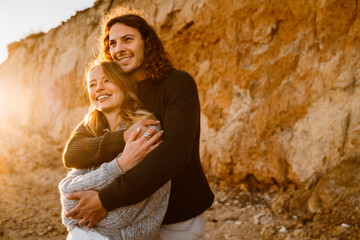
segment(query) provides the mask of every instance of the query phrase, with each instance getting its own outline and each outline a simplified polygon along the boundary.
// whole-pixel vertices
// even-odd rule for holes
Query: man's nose
[[[116,46],[116,53],[121,53],[125,51],[124,46],[124,44],[120,43],[119,42]]]

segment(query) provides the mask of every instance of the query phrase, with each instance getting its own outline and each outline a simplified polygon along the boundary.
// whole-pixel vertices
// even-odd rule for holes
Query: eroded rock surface
[[[95,2],[93,7],[78,13],[60,26],[46,33],[34,34],[19,42],[11,44],[9,57],[0,67],[0,93],[3,100],[1,106],[4,112],[0,118],[15,126],[28,125],[41,127],[55,141],[63,145],[71,131],[82,118],[87,109],[87,99],[82,90],[83,73],[87,63],[97,51],[97,36],[99,32],[99,21],[103,13],[122,4],[143,9],[151,22],[157,29],[175,66],[187,71],[194,76],[198,86],[202,109],[201,157],[207,176],[229,183],[238,183],[252,176],[265,186],[272,184],[306,186],[313,176],[325,174],[341,162],[342,156],[360,152],[360,37],[359,9],[356,1],[341,0],[307,1],[302,0],[290,1],[284,0],[268,1],[166,0],[140,1],[104,0]]]

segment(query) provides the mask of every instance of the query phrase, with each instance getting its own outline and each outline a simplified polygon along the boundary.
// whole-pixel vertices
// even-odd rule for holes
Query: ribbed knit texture
[[[125,143],[123,137],[124,130],[114,131],[113,132],[107,131],[103,131],[104,135],[99,137],[95,137],[88,131],[84,125],[84,122],[81,122],[75,129],[71,135],[65,147],[63,155],[63,160],[64,166],[69,168],[84,169],[99,166],[104,162],[108,162],[115,158],[125,147]]]
[[[126,174],[119,177],[107,187],[99,191],[99,197],[105,209],[110,210],[120,207],[135,204],[145,199],[171,179],[171,190],[169,204],[163,224],[169,224],[184,221],[199,215],[211,206],[214,196],[210,188],[200,163],[199,152],[200,122],[200,107],[196,84],[192,77],[185,72],[173,69],[167,75],[161,82],[155,82],[150,79],[145,79],[138,84],[138,96],[145,109],[154,113],[156,118],[160,120],[164,131],[164,141],[141,162]],[[91,135],[81,123],[73,133],[64,152],[64,163],[66,167],[87,168],[97,165],[102,162],[108,162],[124,149],[123,131],[107,133],[101,137],[91,137]],[[83,152],[86,148],[87,154],[85,158]]]
[[[147,240],[155,237],[162,222],[166,211],[170,192],[170,182],[168,182],[147,199],[136,204],[130,206],[118,208],[109,212],[100,222],[95,225],[93,229],[112,240],[137,240],[142,239]],[[67,194],[78,191],[91,190],[99,190],[110,184],[115,178],[119,177],[122,173],[117,163],[116,159],[110,162],[102,164],[99,168],[86,170],[82,169],[74,169],[60,182],[59,187],[63,209],[62,210],[62,222],[70,231],[72,226],[77,224],[78,220],[65,217],[65,213],[76,206],[79,201],[65,199]],[[81,227],[85,229],[86,227]]]

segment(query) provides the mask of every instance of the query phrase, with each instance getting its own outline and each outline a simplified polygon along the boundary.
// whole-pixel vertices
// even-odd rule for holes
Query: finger
[[[161,137],[163,133],[162,129],[161,131],[157,132],[151,139],[149,139],[147,143],[151,146],[152,145],[156,143]]]
[[[155,126],[153,126],[149,128],[148,127],[147,132],[149,132],[152,136],[156,131],[157,130]]]
[[[144,126],[155,125],[159,124],[161,122],[159,120],[149,119],[145,120],[143,120],[142,123]]]
[[[162,142],[162,140],[153,145],[149,147],[148,152],[149,153],[159,146]]]
[[[151,139],[153,134],[156,130],[156,127],[151,127],[151,128],[147,130],[139,140],[141,139],[141,143],[145,142],[146,141]]]
[[[138,136],[140,135],[140,137],[146,132],[150,129],[149,128],[145,126],[141,126],[140,129],[141,130]]]
[[[72,209],[67,212],[65,216],[67,217],[71,217],[72,218],[76,216],[79,212],[78,208],[76,207]]]
[[[82,226],[86,225],[89,221],[84,218],[83,218],[77,223],[81,226]]]
[[[133,141],[135,140],[138,135],[140,131],[140,127],[137,128],[137,129],[130,134],[128,141],[132,142]]]
[[[95,225],[94,222],[90,221],[87,225],[88,228],[90,229],[91,228]]]
[[[72,217],[70,218],[75,219],[82,219],[84,217],[83,214],[82,214],[79,212]]]
[[[66,197],[66,199],[71,200],[77,200],[81,198],[81,192],[75,192],[68,194]]]

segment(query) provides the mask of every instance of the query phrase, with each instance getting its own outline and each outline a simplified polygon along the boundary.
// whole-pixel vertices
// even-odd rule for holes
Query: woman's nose
[[[100,82],[97,86],[96,91],[98,92],[104,89],[103,85],[104,84]]]

